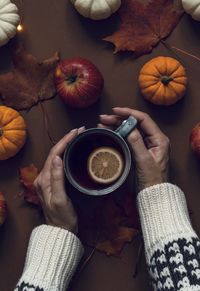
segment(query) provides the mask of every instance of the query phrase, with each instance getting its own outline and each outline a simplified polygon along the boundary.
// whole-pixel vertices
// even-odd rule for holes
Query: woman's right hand
[[[152,120],[148,114],[133,109],[127,108],[113,108],[113,115],[101,115],[100,118],[101,122],[100,126],[107,127],[116,127],[120,125],[124,119],[126,119],[131,115],[137,119],[139,125],[139,129],[134,129],[128,137],[128,141],[131,146],[133,151],[133,155],[136,165],[136,169],[138,184],[138,189],[139,191],[151,186],[162,183],[168,182],[168,169],[169,155],[170,143],[168,138],[159,128],[156,123]]]
[[[46,221],[47,224],[65,229],[76,234],[78,230],[77,216],[71,201],[65,190],[65,178],[62,159],[61,158],[68,144],[79,134],[85,130],[83,126],[82,128],[73,130],[63,137],[51,150],[49,154],[42,170],[36,179],[34,183],[37,193],[40,199]]]

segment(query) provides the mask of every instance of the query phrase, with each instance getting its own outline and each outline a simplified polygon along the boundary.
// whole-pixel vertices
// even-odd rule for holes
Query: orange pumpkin
[[[0,224],[1,226],[4,222],[6,217],[7,208],[6,205],[6,202],[3,194],[0,192]]]
[[[187,84],[187,78],[185,69],[180,62],[173,58],[169,57],[164,57],[160,56],[153,59],[146,63],[142,68],[139,75],[139,86],[143,95],[145,99],[157,105],[171,105],[175,103],[183,97],[185,93]]]
[[[26,125],[24,120],[22,116],[15,110],[11,108],[4,106],[0,106],[0,160],[5,160],[16,155],[18,152],[23,146],[25,142],[26,138]]]

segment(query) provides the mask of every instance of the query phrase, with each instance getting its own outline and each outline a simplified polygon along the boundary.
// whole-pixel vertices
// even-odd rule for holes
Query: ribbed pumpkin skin
[[[182,4],[185,11],[187,13],[191,15],[193,19],[198,20],[196,21],[200,21],[200,0],[182,0]]]
[[[109,17],[118,10],[121,5],[121,0],[91,0],[71,0],[71,1],[74,5],[76,9],[82,16],[90,18],[94,20],[98,20],[105,19]]]
[[[5,160],[10,158],[16,155],[23,146],[25,142],[26,138],[26,125],[24,120],[22,116],[15,110],[11,108],[4,106],[0,106],[0,160]]]
[[[0,46],[2,46],[6,44],[12,37],[14,37],[17,31],[17,26],[19,23],[20,19],[17,6],[9,0],[0,0]]]
[[[144,97],[146,99],[154,104],[159,105],[171,105],[175,103],[181,99],[184,95],[186,91],[187,83],[187,77],[185,69],[180,62],[175,59],[168,57],[164,57],[160,56],[153,59],[146,63],[142,68],[139,75],[139,86]]]
[[[4,223],[6,216],[7,208],[5,199],[2,193],[0,191],[0,226]]]

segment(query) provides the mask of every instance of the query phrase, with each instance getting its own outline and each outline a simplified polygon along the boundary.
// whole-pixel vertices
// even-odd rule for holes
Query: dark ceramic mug
[[[114,191],[120,187],[125,181],[130,171],[131,167],[131,154],[128,145],[125,140],[125,139],[136,126],[137,125],[137,121],[134,117],[130,116],[127,120],[123,121],[120,127],[113,131],[109,129],[101,128],[94,128],[86,130],[75,138],[67,147],[65,151],[63,160],[65,173],[67,178],[71,185],[82,193],[95,196],[99,196],[108,194]],[[124,160],[124,168],[122,174],[117,181],[114,182],[110,185],[100,185],[91,180],[87,171],[87,161],[89,156],[92,151],[99,147],[112,147],[120,152]]]

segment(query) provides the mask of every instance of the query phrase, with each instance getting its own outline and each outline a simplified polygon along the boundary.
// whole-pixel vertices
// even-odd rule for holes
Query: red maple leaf
[[[23,192],[19,194],[19,196],[23,196],[26,202],[39,206],[40,205],[40,201],[37,194],[35,189],[34,184],[33,184],[39,173],[37,168],[32,164],[31,165],[20,169],[20,181],[24,188],[24,190]]]
[[[173,30],[178,23],[183,13],[183,10],[181,6],[177,4],[177,2],[173,0],[152,0],[146,5],[136,0],[124,0],[120,9],[119,14],[121,22],[118,30],[111,35],[103,39],[110,42],[112,42],[115,46],[115,52],[122,51],[133,51],[136,56],[151,52],[154,47],[163,39],[167,37]]]

